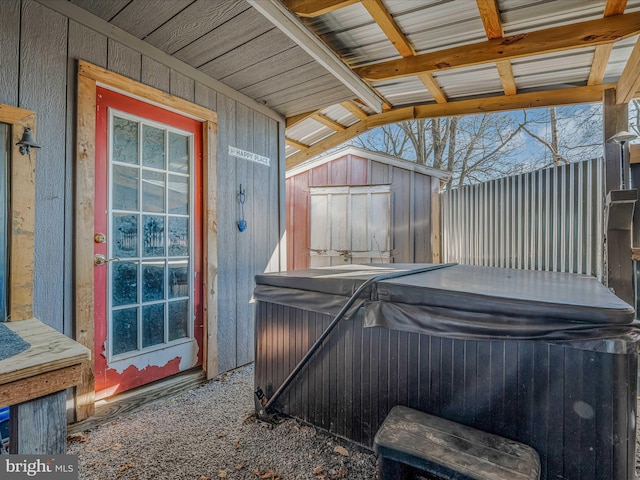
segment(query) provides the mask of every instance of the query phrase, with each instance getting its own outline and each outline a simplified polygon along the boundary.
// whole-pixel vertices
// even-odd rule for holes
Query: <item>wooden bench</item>
[[[379,457],[378,476],[380,480],[412,479],[429,474],[441,479],[470,480],[531,480],[540,478],[540,461],[537,452],[530,446],[428,414],[403,406],[394,406],[375,435],[374,448]]]

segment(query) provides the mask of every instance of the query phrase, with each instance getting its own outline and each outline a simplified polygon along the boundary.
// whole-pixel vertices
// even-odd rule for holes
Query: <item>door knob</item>
[[[96,266],[100,266],[104,265],[108,262],[113,261],[117,261],[121,259],[117,257],[115,257],[107,259],[104,255],[100,254],[96,254],[94,257],[94,265]]]

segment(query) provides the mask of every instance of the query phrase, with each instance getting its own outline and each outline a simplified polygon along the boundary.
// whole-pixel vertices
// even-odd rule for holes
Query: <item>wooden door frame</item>
[[[10,125],[11,129],[11,149],[9,153],[8,163],[9,167],[11,210],[8,212],[11,232],[11,237],[9,251],[9,262],[10,268],[8,285],[9,289],[9,300],[8,309],[10,321],[33,319],[34,252],[35,206],[35,181],[36,149],[32,149],[29,155],[22,155],[16,143],[21,140],[25,127],[29,127],[36,138],[36,117],[35,112],[7,105],[0,104],[0,122]]]
[[[76,422],[95,414],[94,370],[94,266],[93,262],[94,224],[95,141],[96,135],[96,89],[97,85],[201,121],[203,126],[202,164],[203,206],[203,314],[205,319],[203,337],[203,366],[209,379],[218,373],[217,341],[217,114],[213,111],[81,60],[78,63],[78,75],[76,145],[75,247],[75,340],[91,350],[93,358],[82,366],[82,384],[75,389],[75,410]]]

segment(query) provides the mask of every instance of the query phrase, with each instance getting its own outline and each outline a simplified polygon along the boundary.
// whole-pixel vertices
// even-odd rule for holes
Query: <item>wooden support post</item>
[[[631,305],[635,304],[635,298],[633,284],[633,273],[631,257],[631,227],[634,209],[638,194],[637,190],[614,190],[607,193],[605,208],[605,245],[607,284],[617,296]]]
[[[65,390],[10,407],[10,454],[49,454],[53,455],[66,454],[66,440],[67,430],[66,403],[67,395]]]

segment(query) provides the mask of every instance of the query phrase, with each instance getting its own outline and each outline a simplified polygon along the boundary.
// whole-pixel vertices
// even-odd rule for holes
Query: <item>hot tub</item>
[[[340,322],[274,405],[278,411],[370,448],[376,431],[393,405],[406,406],[528,444],[539,451],[543,479],[617,480],[635,478],[636,385],[638,332],[633,309],[590,276],[458,265],[447,268],[381,282],[366,290],[349,314]],[[391,271],[414,269],[420,265],[357,265],[258,275],[256,279],[256,384],[270,398],[358,286],[370,277]]]

